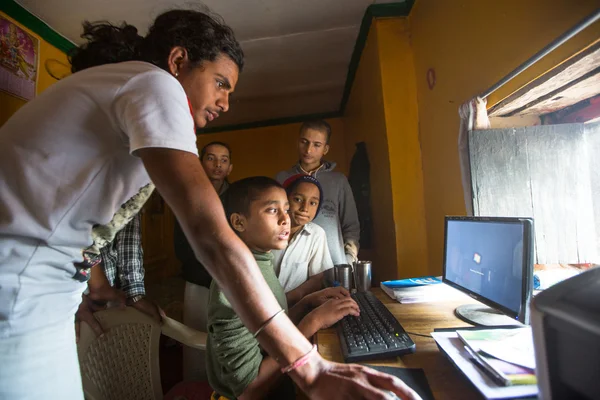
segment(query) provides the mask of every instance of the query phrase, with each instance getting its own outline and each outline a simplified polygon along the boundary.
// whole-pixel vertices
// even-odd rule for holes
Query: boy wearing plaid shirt
[[[106,277],[106,282],[101,273],[97,275],[104,285],[109,285],[124,292],[126,299],[126,304],[135,308],[156,320],[161,321],[159,308],[145,297],[143,254],[141,231],[141,216],[138,214],[116,234],[113,241],[100,249],[101,263],[92,270],[94,277],[101,267]],[[94,302],[84,295],[83,301],[76,314],[76,321],[83,320],[99,335],[104,332],[91,313],[105,307]]]

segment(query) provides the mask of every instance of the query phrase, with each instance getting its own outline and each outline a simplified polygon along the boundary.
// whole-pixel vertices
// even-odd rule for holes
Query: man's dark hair
[[[325,134],[326,134],[326,144],[329,144],[330,139],[331,135],[331,126],[324,120],[313,120],[311,121],[307,121],[302,124],[300,129],[300,133],[304,132],[304,131],[309,129],[316,130]]]
[[[266,190],[274,187],[283,189],[283,186],[275,180],[271,178],[263,176],[256,176],[242,179],[232,183],[224,194],[223,203],[228,222],[232,214],[237,213],[247,216],[252,202],[257,200],[261,193]]]
[[[207,152],[207,148],[213,145],[218,145],[224,147],[228,150],[229,155],[229,159],[231,162],[232,156],[232,152],[228,144],[218,141],[214,141],[207,144],[201,149],[200,154],[200,160],[202,161]]]
[[[185,48],[193,65],[199,65],[204,61],[214,61],[221,54],[228,56],[238,67],[241,73],[244,63],[243,52],[231,29],[216,15],[198,11],[181,9],[168,11],[158,16],[145,37],[138,35],[137,28],[124,22],[119,27],[105,21],[91,23],[86,20],[83,24],[83,33],[81,37],[87,40],[85,44],[72,50],[69,56],[73,73],[90,67],[127,61],[146,61],[168,71],[168,58],[172,49],[177,46]]]

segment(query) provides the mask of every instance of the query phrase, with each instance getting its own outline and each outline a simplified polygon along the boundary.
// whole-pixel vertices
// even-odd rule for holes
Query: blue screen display
[[[523,277],[523,249],[524,229],[521,223],[485,221],[448,220],[446,236],[445,278],[477,294],[503,306],[516,313],[520,311]]]

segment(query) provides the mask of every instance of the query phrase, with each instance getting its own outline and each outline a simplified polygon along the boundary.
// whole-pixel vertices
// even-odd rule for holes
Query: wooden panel
[[[579,102],[578,103],[555,112],[544,115],[541,119],[541,125],[565,124],[574,123],[582,123],[589,124],[593,123],[592,121],[600,122],[600,95],[596,96]],[[524,116],[524,118],[531,118],[531,116]],[[533,123],[528,126],[534,125]]]
[[[598,167],[600,164],[600,122],[596,122],[596,123],[584,125],[586,140],[588,144],[587,148],[588,152],[591,184],[592,198],[594,210],[594,214],[596,234],[596,244],[598,252],[600,253],[600,168]],[[599,253],[597,259],[595,260],[596,264],[600,264],[600,255]]]
[[[522,136],[516,134],[516,129],[494,129],[490,130],[473,131],[469,133],[469,150],[472,180],[474,215],[487,216],[520,216],[529,217],[533,215],[533,205],[531,197],[531,186],[527,162],[527,150]],[[508,158],[504,156],[507,151],[512,151]],[[498,149],[505,150],[499,154]]]
[[[176,258],[174,253],[173,238],[173,232],[174,216],[172,212],[160,196],[156,190],[150,198],[144,207],[142,213],[142,244],[144,252],[144,266],[146,273],[145,282],[156,282],[168,277],[176,275],[179,271],[179,263]]]
[[[582,263],[594,261],[597,253],[590,173],[590,164],[586,140],[582,124],[573,124],[472,131],[469,140],[475,215],[500,216],[531,216],[535,221],[536,256],[538,264],[563,263]]]
[[[509,117],[489,117],[490,123],[492,128],[496,129],[501,128],[507,128],[522,127],[529,126],[542,125],[542,122],[539,116],[525,115],[516,115]]]
[[[586,74],[600,66],[600,40],[587,49],[567,60],[558,66],[532,82],[526,85],[490,109],[489,116],[500,116],[509,114],[520,108],[557,89],[565,86],[574,80]],[[578,99],[583,100],[584,96]]]
[[[599,67],[583,79],[566,86],[555,92],[551,92],[549,96],[545,96],[527,105],[527,107],[520,112],[520,115],[541,115],[560,110],[586,99],[596,96],[600,91],[600,67]]]

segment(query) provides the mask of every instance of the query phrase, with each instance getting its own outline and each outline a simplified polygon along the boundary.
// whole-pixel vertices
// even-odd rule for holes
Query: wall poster
[[[39,40],[12,22],[0,16],[0,90],[4,91],[29,101],[35,97],[36,89],[38,67],[39,47]]]

